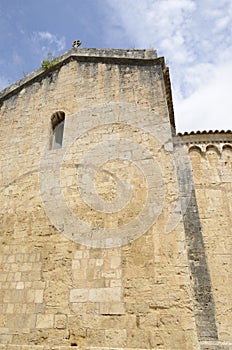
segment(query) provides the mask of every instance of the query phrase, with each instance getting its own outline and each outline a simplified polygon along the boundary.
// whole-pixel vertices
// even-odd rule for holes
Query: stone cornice
[[[63,65],[72,60],[76,60],[80,62],[93,62],[110,63],[134,65],[156,65],[160,66],[163,73],[164,86],[167,100],[167,109],[168,107],[170,121],[173,128],[175,131],[175,122],[172,98],[171,85],[168,66],[166,67],[164,57],[157,57],[157,53],[156,50],[136,49],[104,49],[86,48],[82,49],[78,48],[73,48],[57,58],[57,62],[50,68],[45,70],[42,68],[37,69],[0,92],[0,107],[3,101],[16,94],[25,87],[30,85],[36,81],[39,81],[58,69]]]
[[[8,98],[19,91],[24,87],[32,83],[37,80],[39,80],[68,62],[73,59],[81,61],[89,61],[106,62],[119,61],[123,63],[138,64],[150,64],[161,63],[162,67],[164,64],[163,58],[157,58],[157,54],[156,50],[148,50],[144,49],[140,50],[134,49],[105,49],[85,48],[81,49],[79,48],[75,48],[68,51],[62,55],[57,58],[58,62],[48,69],[39,68],[35,70],[21,79],[11,85],[0,92],[0,102]]]
[[[212,130],[208,131],[199,131],[187,133],[188,132],[182,133],[178,133],[174,138],[175,143],[178,144],[190,144],[209,143],[231,143],[232,141],[232,131],[230,130],[225,131],[223,130],[219,131],[217,130],[213,131]]]

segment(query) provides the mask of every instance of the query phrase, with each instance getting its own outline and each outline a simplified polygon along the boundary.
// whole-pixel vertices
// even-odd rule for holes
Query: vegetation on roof
[[[41,64],[41,67],[45,70],[46,70],[52,67],[58,63],[59,62],[59,58],[54,56],[53,56],[51,52],[50,51],[47,55],[47,59],[44,59]]]

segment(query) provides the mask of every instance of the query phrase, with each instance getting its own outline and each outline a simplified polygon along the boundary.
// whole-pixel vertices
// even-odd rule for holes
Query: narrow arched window
[[[54,112],[51,118],[52,128],[52,132],[51,149],[58,149],[62,147],[63,137],[64,130],[65,114],[63,111]]]

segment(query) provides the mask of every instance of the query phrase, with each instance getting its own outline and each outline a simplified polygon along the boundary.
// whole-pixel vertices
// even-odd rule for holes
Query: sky
[[[177,132],[187,132],[199,130],[225,130],[232,129],[231,121],[232,111],[232,0],[78,0],[0,0],[0,91],[37,68],[41,67],[42,60],[47,58],[47,54],[51,52],[54,56],[58,56],[72,48],[72,41],[79,39],[83,42],[81,47],[92,48],[121,48],[156,49],[159,57],[164,56],[170,71]]]

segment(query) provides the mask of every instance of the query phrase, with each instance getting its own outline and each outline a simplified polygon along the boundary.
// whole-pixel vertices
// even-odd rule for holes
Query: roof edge
[[[180,144],[202,143],[213,142],[217,143],[218,142],[232,142],[232,130],[226,130],[228,131],[222,130],[214,130],[216,131],[211,130],[207,131],[206,130],[202,131],[194,131],[190,132],[178,133],[175,137],[175,143]]]
[[[85,59],[89,58],[96,59],[104,58],[107,59],[121,59],[131,61],[131,60],[138,61],[149,61],[157,59],[157,51],[148,49],[107,49],[85,48],[82,49],[78,48],[74,48],[57,57],[58,62],[50,68],[45,70],[41,67],[28,74],[24,77],[7,87],[0,92],[0,100],[5,99],[25,86],[36,79],[44,76],[48,73],[60,67],[64,63],[70,59],[75,57]]]
[[[208,130],[210,131],[204,130],[203,131],[197,130],[199,131],[195,131],[180,133],[179,133],[176,135],[181,137],[186,136],[196,135],[211,134],[219,134],[232,133],[232,130],[226,130],[228,131],[222,130]]]

